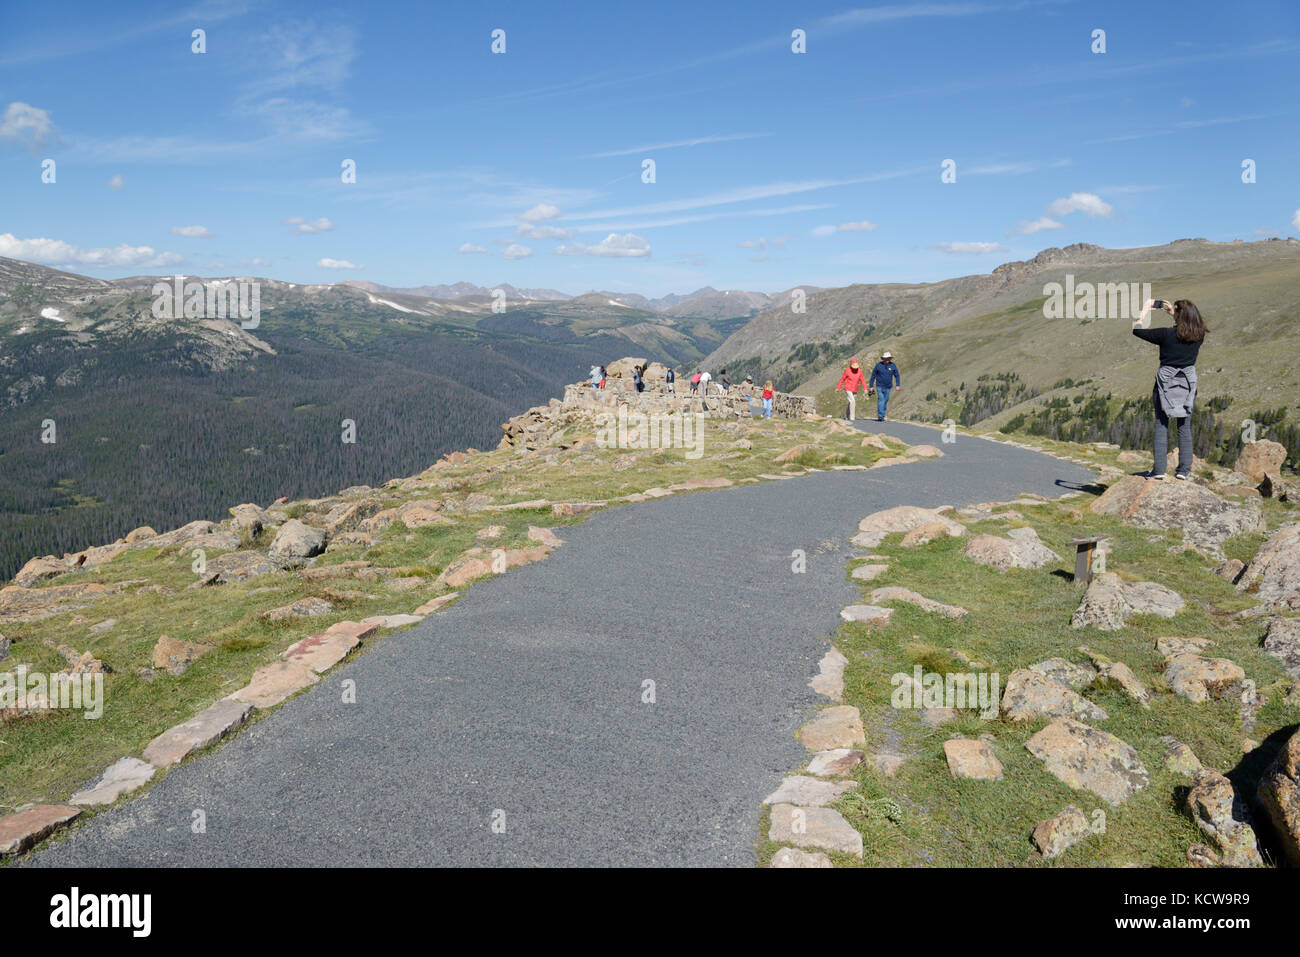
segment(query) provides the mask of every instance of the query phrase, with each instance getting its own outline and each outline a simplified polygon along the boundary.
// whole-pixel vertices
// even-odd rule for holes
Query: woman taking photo
[[[1132,330],[1135,336],[1159,346],[1159,366],[1153,391],[1153,404],[1156,417],[1153,448],[1153,470],[1149,477],[1164,480],[1167,466],[1168,428],[1170,418],[1178,419],[1179,455],[1175,478],[1186,480],[1190,477],[1193,461],[1192,434],[1190,420],[1197,391],[1197,376],[1195,364],[1202,341],[1208,329],[1196,306],[1190,300],[1148,300]],[[1153,307],[1167,312],[1175,318],[1175,326],[1151,329],[1145,327],[1146,316]]]

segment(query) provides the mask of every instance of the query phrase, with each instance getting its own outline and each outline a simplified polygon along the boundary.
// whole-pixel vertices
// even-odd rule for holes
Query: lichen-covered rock
[[[1040,822],[1034,827],[1031,836],[1034,843],[1044,858],[1051,859],[1058,857],[1071,847],[1091,835],[1092,831],[1088,821],[1082,810],[1073,805],[1069,805],[1058,815]]]
[[[1279,619],[1270,620],[1263,644],[1265,652],[1281,661],[1288,675],[1293,678],[1300,679],[1300,619]]]
[[[1264,521],[1257,505],[1229,502],[1208,489],[1193,482],[1146,479],[1141,476],[1126,476],[1113,484],[1088,507],[1094,513],[1114,516],[1129,524],[1142,528],[1161,529],[1175,528],[1182,531],[1185,542],[1200,552],[1222,560],[1222,542],[1232,536],[1260,529]]]
[[[326,537],[324,530],[307,525],[296,519],[291,519],[281,526],[270,546],[269,553],[272,558],[287,561],[298,561],[313,557],[325,551]]]
[[[1256,790],[1259,805],[1270,820],[1286,859],[1294,867],[1300,867],[1300,731],[1296,731],[1289,739],[1260,779]]]
[[[1245,475],[1257,483],[1267,476],[1278,474],[1287,457],[1287,450],[1285,446],[1277,442],[1265,439],[1244,444],[1233,470]]]
[[[1137,614],[1151,614],[1170,619],[1184,607],[1185,602],[1177,593],[1166,587],[1152,582],[1125,583],[1114,571],[1097,575],[1089,585],[1070,622],[1073,627],[1094,627],[1104,630],[1117,630],[1124,626],[1128,618]]]
[[[1070,718],[1092,720],[1104,720],[1109,717],[1106,711],[1081,696],[1067,686],[1060,684],[1037,672],[1027,669],[1017,669],[1008,677],[1002,700],[1002,713],[1012,721],[1020,722],[1056,718]]]
[[[955,537],[967,534],[967,528],[935,510],[911,506],[900,506],[872,513],[859,523],[859,534],[852,539],[853,543],[865,548],[876,548],[889,534],[902,532],[906,533],[917,527],[934,524],[943,526],[949,535]]]
[[[1237,591],[1253,590],[1261,601],[1272,604],[1288,604],[1292,607],[1300,607],[1300,522],[1292,522],[1279,527],[1258,550],[1238,579]]]
[[[1047,770],[1069,787],[1087,790],[1114,806],[1121,806],[1131,795],[1149,785],[1149,774],[1135,750],[1124,741],[1108,733],[1066,718],[1054,721],[1026,741],[1026,748],[1043,763]]]
[[[1203,768],[1196,776],[1186,800],[1186,807],[1193,820],[1221,857],[1223,864],[1235,867],[1260,866],[1263,862],[1259,852],[1248,804],[1235,790],[1229,780],[1219,772]]]
[[[1038,569],[1051,562],[1060,561],[1060,557],[1040,542],[1035,530],[1030,527],[1011,529],[1005,538],[986,534],[977,536],[968,543],[964,551],[965,556],[980,564],[992,566],[1001,572],[1012,568]]]
[[[1221,658],[1209,658],[1192,654],[1177,654],[1167,659],[1165,679],[1175,693],[1193,702],[1202,703],[1212,699],[1238,698],[1241,693],[1245,676],[1243,669],[1230,660]]]
[[[1078,692],[1092,685],[1097,676],[1097,671],[1094,667],[1078,664],[1059,657],[1054,657],[1029,665],[1029,670],[1037,673],[1057,683]]]

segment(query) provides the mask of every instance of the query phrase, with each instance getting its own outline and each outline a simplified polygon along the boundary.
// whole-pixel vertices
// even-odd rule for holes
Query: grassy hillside
[[[988,275],[964,277],[933,284],[852,286],[810,295],[806,315],[777,310],[755,317],[708,357],[709,364],[729,364],[813,394],[831,390],[848,360],[856,356],[870,365],[884,348],[897,356],[905,388],[893,401],[899,415],[933,419],[983,377],[1014,372],[1031,392],[1049,399],[1058,382],[1087,380],[1120,400],[1148,394],[1155,366],[1155,350],[1131,337],[1129,319],[1049,319],[1043,315],[1044,285],[1073,275],[1077,283],[1150,283],[1154,297],[1193,299],[1212,328],[1199,364],[1202,398],[1230,393],[1240,403],[1272,408],[1297,401],[1293,335],[1300,330],[1300,242],[1213,243],[1185,240],[1158,247],[1114,251],[1083,245],[1047,250],[1031,261],[1004,265]],[[1010,406],[1006,418],[1025,410]]]

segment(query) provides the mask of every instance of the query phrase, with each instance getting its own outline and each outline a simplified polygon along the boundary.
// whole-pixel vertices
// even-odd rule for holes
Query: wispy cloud
[[[321,268],[336,270],[357,270],[365,267],[354,264],[347,260],[342,260],[330,258],[322,258],[317,261],[316,265]]]
[[[745,133],[743,134],[715,135],[681,140],[663,142],[630,148],[590,154],[583,158],[604,158],[630,155],[703,145],[767,137],[774,134],[768,133]]]
[[[878,225],[869,221],[858,221],[841,223],[837,225],[828,224],[815,227],[812,231],[812,235],[819,237],[825,237],[841,232],[856,232],[873,231],[877,229]]]
[[[942,242],[933,247],[944,253],[964,255],[984,255],[1006,251],[1006,247],[997,242],[959,242]]]
[[[174,235],[190,238],[212,238],[213,234],[205,227],[200,225],[193,225],[189,226],[175,226],[171,227],[170,232]]]
[[[54,125],[48,111],[35,107],[23,102],[16,101],[9,103],[0,122],[0,140],[34,152],[44,148],[56,138]]]

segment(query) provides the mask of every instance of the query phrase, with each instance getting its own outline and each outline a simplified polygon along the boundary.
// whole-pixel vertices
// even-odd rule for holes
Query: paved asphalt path
[[[793,734],[822,700],[807,687],[843,607],[859,598],[844,574],[858,520],[873,511],[901,504],[933,506],[1011,498],[1020,491],[1056,496],[1090,481],[1087,470],[1035,453],[961,435],[940,460],[862,472],[826,472],[613,508],[561,533],[567,543],[544,561],[475,585],[456,604],[405,632],[394,633],[222,747],[174,771],[140,798],[102,815],[35,857],[37,866],[507,865],[752,866],[759,804],[807,754]],[[936,430],[871,420],[857,425],[919,443],[941,444]],[[343,704],[341,680],[355,679],[358,703]],[[807,552],[807,573],[791,573],[793,550]],[[206,834],[190,832],[195,808],[206,813]],[[654,680],[656,704],[642,704],[642,682]],[[492,830],[497,812],[504,812],[504,833]]]

